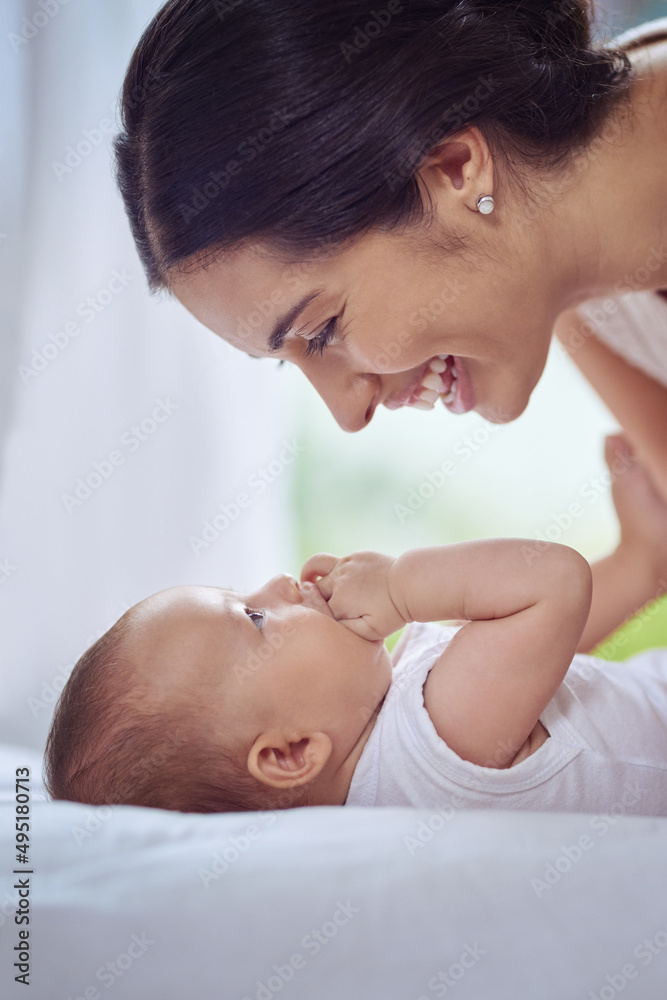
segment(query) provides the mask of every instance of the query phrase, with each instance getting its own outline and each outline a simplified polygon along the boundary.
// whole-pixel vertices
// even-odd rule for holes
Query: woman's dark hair
[[[130,61],[122,93],[122,130],[114,142],[118,182],[151,291],[169,287],[170,270],[204,263],[245,243],[266,242],[277,254],[297,258],[333,252],[364,232],[419,222],[426,213],[416,173],[425,156],[442,140],[469,125],[479,126],[491,148],[517,176],[526,170],[559,171],[596,136],[613,105],[628,89],[631,65],[624,52],[592,43],[592,4],[586,0],[324,0],[169,0],[148,25]]]

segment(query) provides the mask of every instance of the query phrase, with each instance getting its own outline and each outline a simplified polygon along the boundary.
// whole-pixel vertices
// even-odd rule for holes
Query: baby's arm
[[[470,622],[459,630],[429,674],[424,689],[424,703],[438,733],[459,756],[474,763],[495,767],[508,767],[563,680],[575,652],[588,615],[591,598],[591,570],[584,558],[568,547],[552,544],[536,562],[526,562],[524,541],[510,539],[481,541],[408,552],[395,561],[390,574],[390,588],[394,602],[409,621],[463,618]]]
[[[395,559],[375,553],[356,553],[338,561],[332,556],[315,556],[304,565],[302,579],[324,578],[317,582],[335,617],[365,638],[380,638],[408,621],[467,620],[432,669],[424,688],[425,705],[439,735],[460,756],[475,763],[508,767],[566,674],[588,616],[591,597],[591,572],[587,562],[574,550],[558,544],[549,545],[536,560],[526,559],[526,542],[517,538],[466,542],[412,550]]]

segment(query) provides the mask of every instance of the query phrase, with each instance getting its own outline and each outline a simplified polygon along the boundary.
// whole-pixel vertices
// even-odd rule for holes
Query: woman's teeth
[[[414,408],[428,410],[433,409],[439,397],[446,404],[452,403],[455,399],[457,374],[453,357],[449,355],[441,355],[431,360],[421,384],[416,393],[414,402],[410,405]]]
[[[422,387],[428,390],[435,390],[436,395],[442,391],[443,385],[443,381],[441,375],[432,370],[431,373],[422,379]]]

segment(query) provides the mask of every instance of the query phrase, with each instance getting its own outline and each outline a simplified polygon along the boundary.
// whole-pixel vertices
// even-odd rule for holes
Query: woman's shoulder
[[[586,301],[577,308],[579,315],[592,326],[596,337],[614,352],[661,384],[667,386],[667,297],[650,290],[637,290],[615,297],[599,298]]]

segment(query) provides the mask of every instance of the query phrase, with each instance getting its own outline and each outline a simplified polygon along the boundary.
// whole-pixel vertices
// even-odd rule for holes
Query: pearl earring
[[[481,214],[487,215],[493,212],[495,207],[495,202],[492,196],[481,196],[477,202],[477,208]]]

